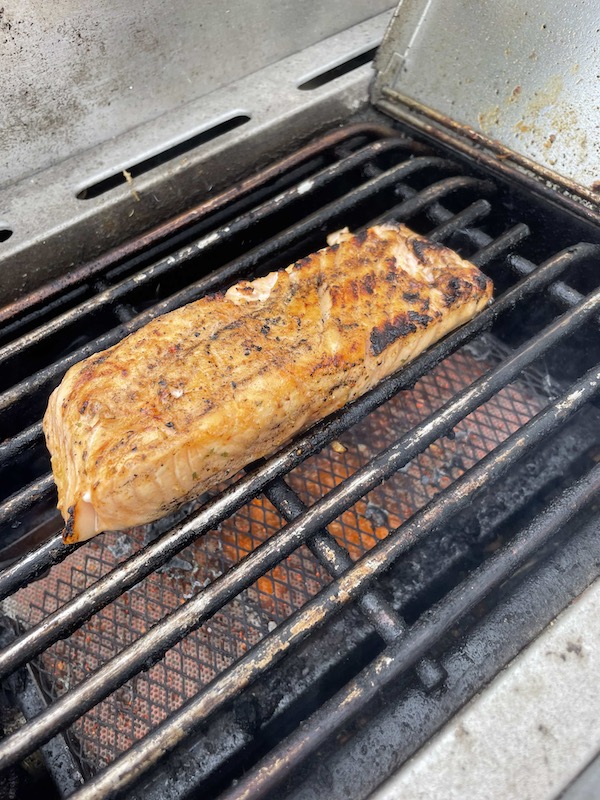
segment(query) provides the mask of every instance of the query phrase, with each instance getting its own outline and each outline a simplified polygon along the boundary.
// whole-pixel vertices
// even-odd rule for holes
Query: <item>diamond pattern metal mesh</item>
[[[189,635],[149,671],[138,675],[72,726],[81,748],[80,758],[94,770],[108,763],[175,710],[317,592],[329,579],[307,548],[303,546],[230,603],[199,630]],[[40,670],[52,695],[60,696],[136,639],[158,621],[261,544],[283,525],[283,519],[265,498],[258,498],[141,583],[99,612],[69,638],[54,645],[40,658]],[[453,438],[442,439],[332,523],[328,528],[356,560],[468,468],[544,407],[545,399],[538,391],[544,379],[533,374],[506,388],[456,427]],[[490,337],[484,337],[447,359],[409,391],[403,392],[349,431],[335,444],[298,467],[288,476],[291,485],[308,504],[315,501],[493,365],[505,354]],[[109,534],[96,538],[40,580],[13,596],[6,608],[28,628],[71,599],[145,543],[148,532],[138,528],[128,537]]]
[[[207,625],[189,635],[152,668],[134,678],[74,724],[73,731],[81,745],[83,760],[94,770],[104,766],[160,722],[262,638],[270,630],[313,596],[327,579],[309,550],[302,547],[214,616]],[[262,543],[283,525],[283,520],[267,500],[256,499],[240,510],[235,516],[191,546],[158,571],[107,606],[64,641],[58,642],[42,655],[40,668],[44,682],[55,697],[63,694],[136,639],[158,621]],[[43,579],[20,591],[10,600],[11,612],[27,627],[37,623],[117,565],[124,556],[144,545],[144,531],[139,529],[128,540],[111,533],[95,539],[53,570]]]
[[[448,485],[525,423],[546,405],[546,399],[537,390],[541,377],[533,372],[507,387],[457,425],[452,436],[437,441],[384,484],[372,491],[329,526],[329,530],[356,560]],[[352,474],[362,465],[440,407],[458,392],[501,360],[507,351],[491,337],[483,337],[470,347],[465,347],[447,359],[419,381],[413,389],[399,394],[341,437],[340,442],[308,460],[289,475],[289,482],[307,504],[311,504]]]

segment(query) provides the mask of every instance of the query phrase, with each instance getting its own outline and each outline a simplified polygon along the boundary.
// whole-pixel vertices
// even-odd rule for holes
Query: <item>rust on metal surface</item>
[[[501,174],[517,179],[526,185],[529,189],[538,193],[551,191],[539,179],[547,181],[588,202],[598,204],[598,190],[593,186],[589,189],[541,165],[509,148],[497,139],[490,137],[468,125],[457,121],[418,102],[386,86],[382,91],[387,98],[378,103],[381,109],[395,118],[461,152],[497,171],[502,165]],[[598,224],[600,220],[600,210],[592,209],[572,200],[561,193],[561,201],[568,203],[571,210]],[[483,130],[496,122],[501,108],[495,105],[480,114],[479,121]],[[529,133],[531,127],[526,120],[521,120],[522,133]],[[520,96],[520,91],[514,94],[520,87],[516,85],[511,96]],[[549,148],[555,140],[550,141],[551,134],[545,139]],[[531,110],[532,115],[537,111],[534,105]],[[532,179],[532,173],[538,177]]]

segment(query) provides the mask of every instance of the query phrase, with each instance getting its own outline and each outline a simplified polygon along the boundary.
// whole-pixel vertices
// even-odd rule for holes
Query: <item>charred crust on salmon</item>
[[[397,317],[392,321],[387,321],[381,326],[372,330],[370,337],[371,352],[374,356],[378,356],[388,347],[399,339],[417,331],[416,325],[408,320],[408,315],[402,315]]]
[[[375,289],[376,282],[375,277],[373,273],[369,273],[363,278],[362,285],[365,291],[369,294],[373,294]]]
[[[67,510],[68,517],[65,523],[62,535],[63,541],[66,544],[75,543],[78,539],[75,535],[74,527],[75,523],[74,510],[74,506],[70,506]]]
[[[457,277],[453,277],[447,281],[444,293],[444,299],[446,306],[449,306],[456,302],[464,293],[464,289],[470,288],[470,284],[463,281]]]
[[[438,243],[429,240],[419,239],[412,239],[410,243],[413,251],[415,255],[421,264],[426,265],[429,259],[431,251],[443,252],[447,249]]]
[[[211,293],[204,296],[204,300],[205,299],[210,302],[213,302],[218,300],[222,300],[225,296],[225,292],[223,291],[216,291],[218,292]]]
[[[313,257],[314,256],[310,255],[305,257],[304,257],[295,262],[295,268],[298,269],[302,268],[304,266],[308,265],[311,261]]]
[[[316,364],[311,371],[311,375],[314,375],[317,371],[325,369],[332,368],[339,369],[342,365],[343,360],[340,354],[335,354],[335,355],[326,357]]]
[[[416,257],[421,264],[425,264],[427,260],[426,255],[427,251],[429,248],[427,243],[421,240],[413,239],[410,243],[412,249]]]
[[[408,313],[408,317],[412,323],[413,322],[425,327],[432,321],[432,317],[428,315],[419,313],[411,310]]]

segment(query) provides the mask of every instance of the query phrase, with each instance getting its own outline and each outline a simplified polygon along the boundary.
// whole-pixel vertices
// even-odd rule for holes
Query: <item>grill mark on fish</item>
[[[426,327],[432,321],[432,317],[428,315],[419,313],[411,310],[408,313],[408,317],[411,322],[414,322],[424,327]]]
[[[371,352],[374,356],[378,356],[388,347],[399,339],[417,331],[416,325],[408,320],[408,314],[398,316],[392,321],[387,321],[381,326],[372,330],[370,337]]]
[[[432,252],[445,252],[446,248],[438,243],[430,240],[420,239],[412,239],[410,243],[413,251],[420,263],[424,265],[427,264],[430,259]]]

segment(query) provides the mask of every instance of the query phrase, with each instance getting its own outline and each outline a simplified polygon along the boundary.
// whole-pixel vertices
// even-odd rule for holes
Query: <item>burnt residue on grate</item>
[[[447,678],[443,657],[458,635],[467,635],[474,604],[483,620],[490,609],[481,601],[531,558],[532,541],[546,554],[562,524],[585,507],[600,482],[595,456],[600,421],[594,403],[600,382],[596,320],[600,311],[600,291],[580,276],[600,255],[597,230],[533,198],[519,197],[481,173],[392,131],[358,126],[334,133],[151,235],[53,285],[7,313],[0,350],[4,379],[0,392],[1,556],[7,565],[0,575],[4,612],[18,620],[25,632],[0,650],[0,675],[9,676],[31,662],[49,708],[0,743],[0,766],[15,763],[63,730],[88,782],[78,797],[132,796],[136,783],[144,796],[179,797],[201,787],[205,796],[272,797],[285,777],[326,742],[347,736],[355,718],[368,720],[374,693],[394,683],[401,694],[416,682],[433,697]],[[280,268],[323,245],[327,234],[347,224],[353,231],[384,219],[396,219],[468,256],[495,280],[495,304],[378,387],[269,458],[168,519],[124,534],[106,534],[77,547],[63,548],[39,420],[49,392],[71,363],[110,344],[155,316],[235,280]],[[577,360],[577,341],[593,342]],[[515,538],[523,544],[516,554],[507,546]],[[569,354],[569,371],[556,368]]]

